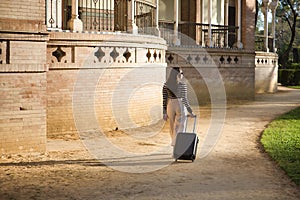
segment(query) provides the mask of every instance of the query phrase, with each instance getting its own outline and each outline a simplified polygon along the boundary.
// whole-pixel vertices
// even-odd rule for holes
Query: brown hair
[[[166,85],[169,90],[175,94],[177,93],[177,85],[178,85],[177,81],[177,77],[180,72],[180,67],[175,67],[171,68],[169,75],[166,82]]]

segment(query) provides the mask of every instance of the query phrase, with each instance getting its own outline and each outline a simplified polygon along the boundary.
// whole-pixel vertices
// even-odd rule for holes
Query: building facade
[[[0,146],[1,154],[32,152],[45,152],[47,138],[79,138],[78,131],[88,131],[98,129],[105,131],[145,126],[158,122],[161,118],[161,88],[165,80],[169,67],[177,65],[182,67],[194,97],[192,103],[196,105],[211,102],[212,95],[225,101],[238,100],[253,100],[256,92],[275,92],[277,83],[276,54],[265,49],[261,52],[255,51],[255,1],[229,0],[47,0],[43,1],[33,0],[22,0],[15,4],[8,0],[3,0],[0,4],[0,89],[1,93],[0,108]],[[220,84],[226,93],[219,92]]]

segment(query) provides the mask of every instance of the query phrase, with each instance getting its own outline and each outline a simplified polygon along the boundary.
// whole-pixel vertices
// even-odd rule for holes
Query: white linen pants
[[[170,99],[168,100],[167,109],[167,113],[170,125],[170,131],[171,141],[171,145],[174,146],[175,145],[176,137],[178,132],[182,132],[184,130],[185,126],[187,111],[181,100],[182,99]]]

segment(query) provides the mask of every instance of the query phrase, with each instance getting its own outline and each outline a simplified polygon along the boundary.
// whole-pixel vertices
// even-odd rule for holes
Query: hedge
[[[300,70],[294,69],[279,69],[278,72],[278,82],[285,86],[291,86],[300,85]]]

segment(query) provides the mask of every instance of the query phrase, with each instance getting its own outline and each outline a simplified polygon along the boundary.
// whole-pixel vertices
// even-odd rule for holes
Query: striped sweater
[[[169,88],[168,88],[166,83],[164,84],[162,94],[163,92],[163,114],[166,114],[167,112],[167,103],[169,98],[174,99],[174,98],[178,98],[182,99],[182,102],[187,109],[188,112],[191,113],[192,113],[192,110],[189,104],[189,102],[187,98],[187,86],[185,83],[179,82],[177,87],[177,91],[172,92]]]

